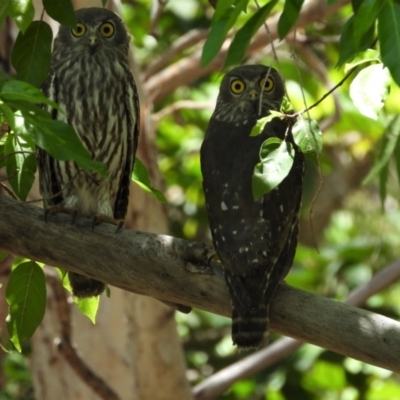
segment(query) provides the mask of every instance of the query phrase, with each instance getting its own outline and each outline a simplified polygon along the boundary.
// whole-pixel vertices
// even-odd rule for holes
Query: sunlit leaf
[[[0,114],[3,114],[2,119],[4,121],[10,126],[13,131],[15,131],[15,116],[13,111],[7,104],[3,103],[0,102]]]
[[[8,10],[11,16],[16,23],[20,31],[25,32],[29,25],[32,21],[34,17],[34,7],[31,0],[14,0],[10,2]]]
[[[132,180],[139,185],[142,189],[151,194],[159,201],[163,203],[168,203],[163,193],[157,189],[153,188],[151,184],[147,169],[141,161],[137,157],[135,160],[134,167],[132,175]]]
[[[241,29],[239,29],[234,38],[229,48],[226,60],[224,66],[226,67],[232,65],[237,64],[241,62],[244,56],[248,46],[252,38],[257,31],[262,25],[276,4],[278,0],[272,0],[264,6],[257,10]]]
[[[355,57],[358,53],[363,51],[369,48],[373,44],[375,31],[374,26],[372,26],[366,31],[364,33],[362,37],[357,44],[354,40],[354,17],[353,15],[346,23],[343,28],[340,40],[340,48],[339,59],[337,65],[338,68],[350,59]]]
[[[380,50],[383,63],[388,67],[391,74],[396,83],[400,86],[400,65],[399,61],[400,47],[400,4],[397,2],[387,2],[383,7],[378,17],[378,34],[380,45]]]
[[[46,303],[46,292],[45,277],[42,268],[35,262],[30,261],[18,265],[11,273],[6,291],[6,300],[9,305],[9,314],[7,318],[7,329],[11,340],[18,351],[21,351],[21,346],[24,341],[30,338],[42,320],[44,315]]]
[[[209,35],[204,45],[201,58],[201,66],[204,67],[212,61],[219,52],[225,39],[226,35],[236,21],[241,12],[245,10],[248,2],[248,0],[235,0],[234,5],[227,7],[227,4],[222,4],[226,2],[220,1],[217,4],[217,8],[212,21]]]
[[[382,64],[374,64],[362,69],[353,80],[350,86],[350,96],[355,105],[359,110],[361,114],[373,119],[377,119],[379,112],[383,106],[386,99],[389,93],[391,79],[388,68],[384,68]]]
[[[322,148],[322,133],[319,127],[317,122],[313,119],[305,118],[297,121],[292,128],[292,132],[293,138],[302,153],[308,158],[315,163],[319,163],[318,162]]]
[[[76,19],[75,14],[71,0],[43,0],[43,5],[48,15],[52,18],[64,25],[74,28],[76,27]]]
[[[284,4],[284,9],[279,19],[278,24],[278,34],[281,41],[294,26],[299,16],[301,8],[305,0],[286,0]]]
[[[34,21],[24,33],[20,32],[17,38],[12,51],[11,58],[12,63],[18,74],[17,78],[27,82],[37,87],[39,87],[46,77],[50,68],[51,56],[52,31],[49,25],[42,21]]]
[[[71,126],[61,121],[49,118],[44,111],[38,108],[32,109],[27,108],[26,105],[21,102],[15,103],[21,111],[25,119],[25,125],[29,133],[37,146],[43,149],[52,155],[56,159],[64,161],[72,160],[77,162],[80,167],[86,170],[92,170],[98,172],[102,177],[106,177],[106,167],[103,163],[92,160],[89,152],[84,146]]]
[[[344,70],[345,74],[355,67],[364,63],[368,63],[374,61],[381,62],[379,52],[378,50],[371,49],[367,49],[366,51],[359,53],[355,56],[351,62],[345,64]]]
[[[25,201],[35,179],[36,165],[36,158],[30,149],[22,147],[18,138],[15,134],[8,136],[5,146],[5,153],[6,169],[8,180],[14,192],[20,200]]]
[[[359,5],[354,15],[353,24],[353,41],[354,45],[359,47],[361,43],[363,37],[370,29],[374,27],[375,21],[382,6],[383,6],[383,2],[380,0],[363,0]]]
[[[53,101],[49,100],[39,89],[25,82],[12,79],[3,84],[0,90],[0,97],[6,100],[21,100],[31,102],[37,104],[42,104],[40,103],[48,104],[54,108],[59,109],[58,105]]]
[[[274,137],[266,140],[262,145],[260,152],[260,162],[255,167],[252,179],[252,186],[253,196],[255,200],[269,192],[279,185],[288,174],[293,164],[294,158],[294,151],[291,143],[283,141],[278,138]]]
[[[366,184],[372,181],[388,163],[390,159],[393,154],[400,136],[400,115],[396,115],[392,120],[387,127],[384,133],[378,155],[371,170],[367,176],[363,181],[363,184]]]
[[[77,305],[77,306],[81,312],[91,320],[94,325],[96,322],[96,317],[99,305],[100,300],[100,296],[96,296],[94,297],[93,297],[81,299],[74,297],[74,300]]]
[[[250,136],[257,136],[261,134],[263,132],[265,125],[273,119],[277,117],[282,117],[285,115],[282,113],[277,111],[271,110],[269,115],[258,120],[251,130]]]

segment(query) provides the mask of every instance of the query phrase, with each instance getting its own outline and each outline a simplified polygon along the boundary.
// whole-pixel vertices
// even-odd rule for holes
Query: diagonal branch
[[[91,232],[91,219],[78,218],[72,226],[70,216],[61,214],[52,216],[48,224],[44,222],[42,209],[33,205],[20,203],[0,195],[0,250],[19,255],[90,276],[126,290],[154,297],[164,301],[195,307],[226,316],[230,315],[230,302],[221,269],[218,265],[208,266],[208,260],[213,251],[211,247],[203,243],[191,242],[173,237],[123,229],[116,235],[114,226],[104,223]],[[282,284],[278,289],[271,306],[271,324],[272,330],[325,348],[356,359],[400,373],[398,358],[400,351],[400,323],[386,317],[305,292]]]

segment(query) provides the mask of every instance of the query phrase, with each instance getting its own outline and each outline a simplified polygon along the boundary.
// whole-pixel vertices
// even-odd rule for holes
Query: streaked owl
[[[63,113],[53,109],[48,109],[54,119],[62,120],[72,125],[83,144],[89,151],[93,160],[105,163],[107,167],[107,178],[102,178],[97,173],[80,169],[76,163],[71,161],[66,162],[55,159],[41,148],[37,149],[40,189],[46,207],[50,208],[50,213],[60,210],[91,217],[98,221],[123,220],[127,211],[130,181],[137,147],[139,131],[139,104],[136,85],[128,63],[128,51],[130,43],[130,36],[121,18],[111,11],[101,8],[86,8],[76,11],[77,25],[74,30],[62,25],[54,42],[50,72],[42,86],[44,94],[59,105]],[[105,283],[73,273],[68,273],[74,296],[87,297],[99,295],[105,288]]]
[[[241,348],[257,348],[262,344],[269,328],[269,305],[279,282],[285,277],[292,265],[297,244],[299,215],[305,166],[304,156],[294,144],[289,123],[276,117],[266,125],[261,135],[251,138],[250,133],[257,120],[268,115],[271,109],[279,111],[285,93],[283,81],[275,68],[260,65],[249,65],[233,69],[222,80],[215,110],[210,120],[201,149],[201,166],[208,218],[214,246],[222,264],[232,304],[232,342]],[[275,189],[255,201],[252,190],[252,177],[255,166],[260,161],[259,154],[262,143],[271,136],[290,141],[295,147],[294,163],[288,175]]]

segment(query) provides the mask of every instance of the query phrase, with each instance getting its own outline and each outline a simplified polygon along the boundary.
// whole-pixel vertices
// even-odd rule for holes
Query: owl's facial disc
[[[115,33],[115,25],[110,21],[106,21],[99,24],[92,26],[88,26],[80,22],[77,23],[77,27],[75,29],[71,29],[71,34],[80,42],[85,46],[89,45],[90,53],[94,54],[101,43],[105,40],[109,39],[113,37]]]

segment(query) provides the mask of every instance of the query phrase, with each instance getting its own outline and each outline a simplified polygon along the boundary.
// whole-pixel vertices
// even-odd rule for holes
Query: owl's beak
[[[96,34],[90,34],[88,38],[89,44],[89,48],[90,54],[94,54],[97,48],[98,42],[97,44],[97,39]]]

